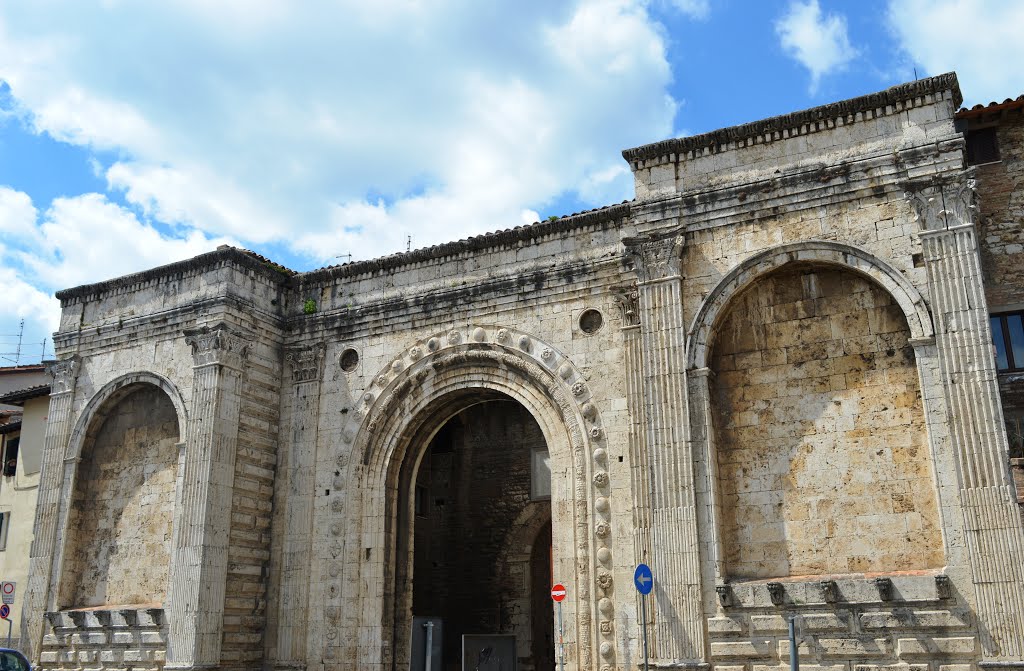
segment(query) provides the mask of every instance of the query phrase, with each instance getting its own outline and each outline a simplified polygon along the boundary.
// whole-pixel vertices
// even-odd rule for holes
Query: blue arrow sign
[[[643,595],[649,594],[653,588],[653,575],[650,567],[645,564],[641,564],[637,566],[634,575],[634,583],[639,593]]]

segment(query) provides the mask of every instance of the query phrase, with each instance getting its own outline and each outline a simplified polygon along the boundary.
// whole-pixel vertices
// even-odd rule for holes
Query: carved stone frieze
[[[195,367],[214,365],[221,365],[240,370],[244,367],[249,341],[241,335],[229,329],[224,323],[212,326],[204,326],[184,332],[186,343],[191,346]]]
[[[311,346],[288,350],[286,354],[286,360],[290,367],[292,382],[296,384],[318,381],[322,378],[324,358],[326,348],[324,343],[317,343]]]

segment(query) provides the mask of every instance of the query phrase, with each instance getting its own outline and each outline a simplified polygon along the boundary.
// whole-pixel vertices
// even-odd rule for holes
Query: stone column
[[[630,415],[628,443],[633,501],[634,563],[651,563],[650,526],[650,497],[648,452],[645,431],[643,359],[639,309],[639,292],[637,284],[615,290],[614,297],[621,311],[626,381],[626,398]],[[646,612],[648,626],[653,622],[654,608]],[[641,611],[639,597],[636,604],[636,614],[639,622]]]
[[[976,239],[974,182],[965,173],[923,183],[908,184],[908,196],[917,211],[935,325],[936,350],[950,425],[950,436],[956,456],[960,501],[973,578],[982,647],[982,663],[1022,662],[1024,655],[1024,534],[1009,478],[1007,444],[998,387],[989,322]],[[1023,662],[1012,667],[1024,668]]]
[[[45,626],[44,612],[54,608],[56,596],[51,585],[59,576],[59,566],[54,576],[54,559],[60,555],[56,547],[56,536],[59,525],[58,516],[62,497],[71,497],[71,491],[64,492],[65,458],[72,427],[72,409],[79,364],[77,356],[49,365],[47,372],[53,377],[47,421],[34,528],[34,536],[30,551],[30,565],[28,582],[21,620],[21,639],[27,656],[37,664]]]
[[[694,368],[687,372],[689,401],[689,449],[695,462],[696,492],[700,501],[704,502],[700,507],[699,527],[703,558],[702,569],[706,598],[715,592],[709,591],[711,587],[724,584],[725,570],[720,531],[722,527],[720,518],[718,462],[712,420],[712,395],[711,386],[715,375],[711,368]],[[714,601],[704,604],[714,609]]]
[[[192,398],[185,450],[185,467],[177,513],[175,538],[167,613],[169,631],[166,669],[216,668],[220,659],[233,481],[242,382],[248,339],[222,324],[185,332],[186,342],[191,346],[194,360]]]
[[[284,492],[283,538],[277,624],[277,659],[275,669],[305,669],[307,661],[309,596],[311,573],[316,453],[320,390],[325,348],[321,342],[312,346],[290,350],[286,354],[286,362],[290,368],[292,381],[290,418],[291,428],[288,445],[282,445],[278,477],[283,479],[280,491]]]
[[[705,660],[705,649],[693,460],[687,445],[687,405],[685,367],[685,326],[683,314],[681,268],[682,236],[674,233],[665,236],[648,236],[623,240],[633,260],[638,277],[638,294],[645,428],[645,448],[649,466],[651,567],[655,578],[655,600],[656,607],[652,661],[655,667],[700,665]]]

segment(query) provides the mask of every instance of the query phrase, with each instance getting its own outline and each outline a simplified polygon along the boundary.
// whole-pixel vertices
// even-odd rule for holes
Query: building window
[[[991,127],[968,131],[966,136],[967,148],[967,159],[968,165],[975,165],[1000,161],[998,140],[995,126]]]
[[[11,513],[9,512],[0,513],[0,551],[5,551],[8,535],[8,531]]]
[[[1010,458],[1024,458],[1024,414],[1016,415],[1008,412],[1005,419],[1006,423],[1008,441],[1009,453]]]
[[[13,477],[16,473],[17,467],[20,437],[16,437],[7,440],[4,451],[3,468],[3,475],[6,477]]]
[[[990,316],[990,320],[995,350],[997,371],[1011,371],[1024,370],[1024,313],[1009,313]]]

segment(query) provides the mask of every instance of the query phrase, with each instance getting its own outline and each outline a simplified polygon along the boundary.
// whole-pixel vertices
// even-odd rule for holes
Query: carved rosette
[[[51,396],[70,393],[74,390],[75,384],[80,367],[80,360],[76,355],[71,358],[55,362],[46,366],[46,372],[53,378],[53,382],[51,386]]]
[[[247,354],[249,341],[241,335],[229,329],[224,323],[211,326],[203,326],[199,328],[185,331],[185,342],[191,346],[195,368],[213,365],[220,365],[242,371]]]
[[[576,532],[575,557],[581,650],[599,650],[601,663],[614,664],[615,650],[614,629],[606,623],[613,621],[611,566],[612,512],[609,503],[610,484],[606,450],[599,446],[604,437],[599,413],[583,376],[563,354],[532,336],[508,327],[470,326],[431,336],[411,345],[373,377],[379,394],[364,390],[365,413],[348,412],[341,433],[345,443],[351,443],[352,459],[349,466],[353,473],[370,463],[371,440],[378,429],[391,424],[407,399],[430,389],[433,376],[453,367],[499,367],[544,391],[558,408],[570,437],[572,470],[574,480],[572,513]],[[341,592],[340,578],[334,583],[335,591],[328,590],[325,612],[335,613],[334,595]],[[595,660],[585,654],[580,660],[580,669],[593,669]],[[601,617],[597,617],[594,592],[603,595]],[[335,514],[346,507],[330,505],[329,509]],[[339,458],[350,450],[346,445],[339,448]],[[591,556],[591,543],[596,543],[595,554]],[[600,502],[591,510],[589,501]],[[588,465],[588,441],[591,461]],[[418,356],[408,356],[414,350]]]
[[[291,370],[292,384],[320,381],[322,375],[326,348],[324,343],[317,343],[309,346],[287,350],[285,358]]]
[[[675,232],[656,236],[641,236],[623,239],[627,255],[631,259],[640,282],[649,282],[681,276],[681,259],[684,242],[683,236]]]

